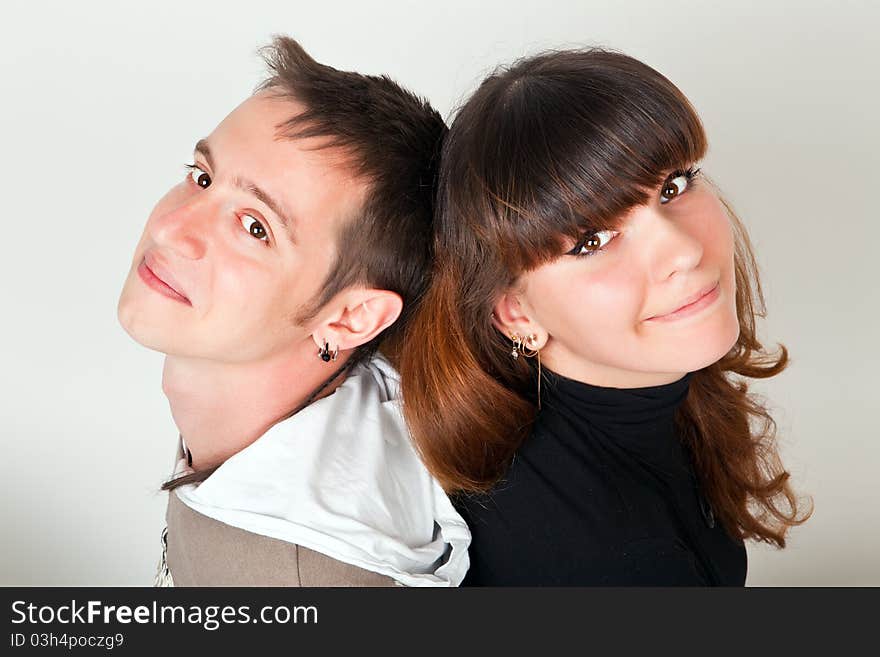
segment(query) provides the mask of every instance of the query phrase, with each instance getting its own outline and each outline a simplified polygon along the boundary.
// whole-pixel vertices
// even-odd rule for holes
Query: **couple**
[[[731,374],[765,379],[785,369],[788,356],[767,356],[754,330],[762,293],[746,230],[696,166],[708,147],[701,123],[684,95],[662,75],[631,57],[598,49],[550,52],[520,61],[487,77],[448,127],[429,104],[386,78],[341,71],[316,62],[292,39],[279,36],[262,51],[270,76],[196,146],[186,173],[149,215],[118,303],[119,322],[136,342],[166,354],[162,383],[179,435],[177,462],[170,480],[159,585],[417,586],[498,585],[743,585],[746,573],[746,537],[784,547],[787,529],[804,521],[775,445],[772,417]]]

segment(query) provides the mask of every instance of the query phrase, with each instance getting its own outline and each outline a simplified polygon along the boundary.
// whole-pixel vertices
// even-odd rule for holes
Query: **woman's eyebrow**
[[[291,243],[296,245],[295,224],[290,214],[285,211],[282,204],[261,188],[254,183],[240,177],[236,176],[231,180],[236,187],[251,194],[271,209],[281,223]],[[213,172],[215,169],[215,163],[210,148],[206,139],[199,139],[194,148],[194,152],[204,157]]]

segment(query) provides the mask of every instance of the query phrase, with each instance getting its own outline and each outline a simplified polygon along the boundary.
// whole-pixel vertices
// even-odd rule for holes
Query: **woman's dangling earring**
[[[511,357],[517,360],[519,356],[519,351],[522,345],[522,337],[515,333],[511,333],[510,338],[512,341],[512,346]]]
[[[524,346],[521,346],[521,353],[528,357],[533,357],[539,354],[539,350],[534,348],[535,347],[530,347],[531,353],[528,352]],[[531,345],[537,340],[537,334],[530,334],[525,341]]]
[[[325,339],[322,347],[318,351],[318,355],[324,362],[335,361],[337,360],[338,352],[338,345],[332,354],[330,352],[328,343]]]
[[[532,347],[525,347],[522,336],[515,333],[511,333],[510,338],[513,344],[511,355],[514,359],[518,359],[520,354],[530,358],[537,356],[538,360],[538,409],[541,410],[541,370],[540,349]],[[531,345],[537,340],[537,334],[531,334],[524,340]]]
[[[537,356],[538,368],[538,379],[537,383],[538,395],[538,404],[537,404],[539,411],[541,408],[541,368],[540,349],[532,347],[533,351],[532,355],[526,354],[528,356]],[[527,341],[530,344],[535,343],[538,335],[532,334],[528,336]]]

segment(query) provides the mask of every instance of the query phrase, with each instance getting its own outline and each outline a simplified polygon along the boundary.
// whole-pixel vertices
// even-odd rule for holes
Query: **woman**
[[[774,444],[775,423],[739,377],[770,378],[785,369],[789,357],[784,346],[777,357],[766,354],[756,336],[755,317],[765,312],[757,269],[745,229],[696,166],[708,147],[703,128],[691,104],[671,82],[644,63],[615,52],[593,49],[544,53],[489,76],[459,111],[444,145],[435,229],[435,265],[432,285],[408,333],[400,367],[406,419],[425,463],[448,492],[457,492],[457,507],[472,528],[471,567],[464,585],[743,585],[747,571],[744,538],[784,546],[787,529],[805,521]]]

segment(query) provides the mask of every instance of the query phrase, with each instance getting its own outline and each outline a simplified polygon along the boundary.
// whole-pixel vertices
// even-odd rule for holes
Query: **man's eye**
[[[261,222],[250,215],[244,214],[240,217],[242,224],[249,234],[267,243],[269,241],[267,232]]]
[[[211,176],[194,164],[189,164],[185,166],[189,169],[189,176],[200,188],[206,188],[210,186],[211,182]]]

